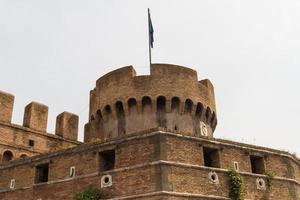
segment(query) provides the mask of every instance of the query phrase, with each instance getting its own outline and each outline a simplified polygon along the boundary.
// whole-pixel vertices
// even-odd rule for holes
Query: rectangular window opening
[[[104,151],[99,153],[100,163],[100,170],[102,171],[106,171],[114,169],[115,165],[115,150],[107,150],[109,151]]]
[[[211,167],[220,168],[220,162],[219,153],[218,149],[211,148],[205,147],[203,147],[204,166]]]
[[[29,140],[28,145],[29,143],[29,146],[33,147],[34,145],[34,140]]]
[[[263,157],[257,156],[250,156],[251,166],[252,173],[260,174],[264,174],[265,172],[264,160]]]
[[[45,164],[43,164],[36,166],[36,174],[35,183],[41,183],[48,182],[49,166],[49,164],[47,163]]]

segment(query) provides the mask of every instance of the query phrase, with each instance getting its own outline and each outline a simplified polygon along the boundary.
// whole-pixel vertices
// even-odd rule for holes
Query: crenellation
[[[25,107],[23,122],[23,126],[26,127],[42,132],[46,132],[47,127],[48,115],[48,107],[45,105],[36,102],[32,102]]]
[[[7,200],[16,199],[73,199],[75,193],[83,191],[88,186],[97,187],[101,192],[101,199],[121,199],[160,200],[178,199],[184,200],[217,199],[229,200],[230,185],[228,171],[234,169],[242,178],[245,191],[245,199],[298,200],[300,195],[300,161],[296,156],[283,151],[216,138],[213,134],[217,124],[217,116],[213,84],[207,79],[199,81],[195,70],[180,66],[165,64],[151,64],[150,75],[137,76],[133,67],[129,66],[115,70],[98,79],[95,87],[90,93],[89,119],[84,128],[84,145],[77,141],[79,119],[77,115],[67,112],[60,113],[56,119],[55,135],[46,133],[48,106],[33,102],[26,106],[24,116],[24,126],[11,124],[8,117],[13,105],[13,95],[9,96],[10,109],[0,112],[0,161],[0,199]],[[0,104],[6,96],[0,91]],[[1,121],[4,117],[7,122]]]
[[[128,66],[126,67],[120,68],[110,72],[103,76],[99,79],[96,81],[97,89],[99,86],[100,90],[102,87],[108,87],[112,84],[125,82],[130,80],[134,77],[136,76],[136,72],[132,66]]]
[[[4,122],[11,123],[12,117],[13,108],[14,102],[14,96],[8,93],[1,91],[0,92],[0,121]]]
[[[12,110],[13,110],[14,96],[4,92],[0,92],[0,135],[1,139],[0,144],[0,164],[13,160],[18,159],[23,159],[24,157],[28,157],[57,150],[72,145],[77,145],[80,143],[73,139],[77,138],[77,132],[74,131],[70,134],[73,134],[73,138],[69,137],[63,137],[52,134],[46,132],[48,115],[48,107],[42,104],[36,102],[32,102],[25,107],[23,122],[23,125],[18,125],[11,122]],[[78,123],[77,126],[78,129]]]
[[[96,89],[92,90],[90,94],[90,104],[94,105],[90,107],[90,119],[95,118],[96,112],[100,109],[103,116],[103,123],[99,126],[98,137],[101,137],[100,134],[113,135],[117,137],[122,135],[121,132],[128,134],[138,131],[144,128],[163,127],[169,126],[168,129],[176,129],[183,127],[183,132],[191,131],[192,135],[196,134],[199,135],[199,123],[194,120],[202,120],[196,116],[197,103],[205,104],[208,119],[202,121],[207,124],[208,130],[208,136],[212,138],[216,123],[214,118],[214,124],[212,124],[212,115],[216,112],[214,96],[211,95],[213,87],[209,80],[198,81],[196,71],[185,67],[166,64],[151,64],[150,75],[136,76],[136,72],[132,66],[120,68],[105,75],[97,80]],[[151,113],[140,112],[144,109],[140,102],[146,95],[151,99],[152,107]],[[137,111],[135,117],[129,111],[129,101],[136,100]],[[179,105],[179,112],[172,113],[172,101],[175,97]],[[160,112],[157,107],[159,98],[163,98],[163,104]],[[153,114],[158,119],[150,120],[150,124],[142,121],[152,118]],[[112,128],[116,124],[124,131],[120,131]],[[121,109],[116,109],[116,104],[119,104]],[[134,126],[129,125],[132,123],[139,124]],[[171,120],[178,121],[174,124]],[[129,121],[136,120],[136,123]],[[199,93],[199,87],[202,90]],[[158,112],[161,114],[156,114]],[[170,117],[173,119],[168,119]]]
[[[77,141],[78,129],[79,117],[76,115],[72,113],[66,112],[62,112],[64,113],[59,114],[56,119],[56,125],[55,134],[69,140]]]

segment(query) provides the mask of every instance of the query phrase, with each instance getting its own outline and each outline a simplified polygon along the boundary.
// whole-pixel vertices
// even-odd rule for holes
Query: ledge
[[[70,140],[64,138],[56,135],[54,134],[49,133],[45,132],[41,132],[36,130],[30,129],[30,128],[15,124],[5,122],[1,121],[0,122],[0,127],[1,125],[4,126],[11,127],[15,129],[18,129],[23,131],[32,133],[38,135],[42,137],[47,137],[58,140],[63,141],[69,142],[75,144],[82,144],[82,142]]]
[[[15,191],[29,189],[37,187],[40,187],[53,184],[57,184],[59,183],[72,181],[85,178],[106,175],[106,174],[110,174],[119,173],[125,171],[135,170],[147,167],[161,165],[166,165],[179,167],[186,168],[190,168],[194,169],[212,171],[224,173],[228,172],[228,169],[214,168],[203,166],[174,162],[159,160],[160,161],[151,162],[143,164],[111,170],[102,172],[97,171],[95,172],[83,175],[77,176],[73,178],[57,179],[59,180],[49,181],[44,183],[34,184],[30,186],[13,189],[6,189],[0,190],[0,193]],[[216,196],[206,195],[187,193],[179,193],[162,191],[158,193],[165,192],[167,192],[164,194],[169,194],[190,197],[203,197],[214,199],[224,199],[229,200],[229,198]],[[282,177],[273,177],[274,180],[284,181],[293,183],[299,186],[300,188],[300,182],[296,180]],[[247,172],[239,172],[240,174],[244,176],[261,177],[265,178],[266,176],[267,175],[249,173]],[[138,194],[140,195],[129,196],[109,199],[109,200],[126,199],[141,197],[146,194]]]
[[[141,139],[149,137],[160,134],[191,140],[195,140],[201,142],[205,142],[213,144],[219,144],[232,147],[239,148],[245,150],[251,150],[275,155],[282,156],[292,159],[300,168],[300,163],[296,157],[287,152],[258,146],[240,143],[232,141],[212,138],[196,137],[183,135],[179,133],[173,133],[163,129],[164,128],[155,128],[147,130],[138,132],[134,134],[126,135],[116,138],[108,140],[103,142],[95,141],[97,142],[84,143],[75,147],[60,150],[36,156],[25,158],[21,160],[16,160],[0,165],[0,169],[10,168],[18,165],[27,164],[32,164],[32,162],[37,162],[44,159],[50,159],[56,157],[60,155],[66,155],[78,152],[82,152],[90,150],[94,150],[104,146],[115,145],[127,141]]]

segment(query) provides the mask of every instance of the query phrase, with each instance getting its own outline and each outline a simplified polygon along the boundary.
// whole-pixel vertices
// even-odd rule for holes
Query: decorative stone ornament
[[[112,176],[110,175],[105,175],[101,177],[101,188],[109,187],[112,186]]]
[[[256,181],[257,189],[260,190],[266,190],[266,184],[264,179],[262,178],[257,178]]]
[[[205,123],[201,121],[200,123],[200,127],[201,135],[206,137],[207,135],[208,137],[208,131]]]
[[[209,172],[208,177],[210,183],[215,184],[219,184],[219,180],[218,176],[216,172]]]

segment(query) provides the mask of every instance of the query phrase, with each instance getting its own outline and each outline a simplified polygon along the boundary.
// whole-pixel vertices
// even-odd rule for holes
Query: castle
[[[1,156],[0,173],[0,200],[72,200],[75,193],[89,186],[99,188],[103,199],[176,200],[230,200],[233,184],[229,180],[228,172],[234,170],[241,177],[244,190],[244,199],[250,200],[300,200],[300,162],[294,155],[283,151],[214,138],[214,131],[217,125],[217,116],[213,84],[207,79],[198,81],[197,73],[193,70],[185,67],[166,64],[151,64],[150,75],[137,76],[132,66],[124,67],[111,72],[98,79],[95,87],[90,93],[89,120],[85,126],[83,143],[77,141],[78,127],[78,116],[65,112],[57,116],[55,134],[46,133],[48,107],[32,101],[25,109],[23,126],[11,124],[14,96],[3,92],[0,93],[0,152]]]

